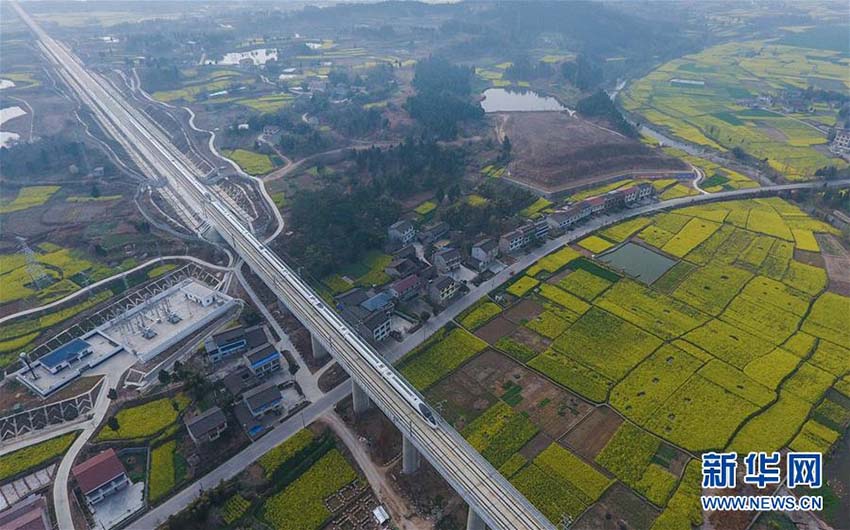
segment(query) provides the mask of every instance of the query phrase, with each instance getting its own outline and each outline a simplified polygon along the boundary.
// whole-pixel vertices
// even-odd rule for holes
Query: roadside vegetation
[[[70,447],[77,435],[75,431],[24,448],[5,455],[0,460],[0,481],[4,482],[8,479],[19,475],[30,470],[34,471],[61,457]]]

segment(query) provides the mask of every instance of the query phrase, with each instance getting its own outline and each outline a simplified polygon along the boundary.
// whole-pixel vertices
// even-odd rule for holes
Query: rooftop
[[[497,243],[492,239],[488,238],[482,240],[478,242],[473,246],[480,248],[486,252],[492,251],[497,247]]]
[[[114,449],[110,448],[72,468],[72,473],[81,489],[85,493],[89,493],[119,475],[125,472],[124,468],[117,455]]]
[[[277,387],[275,382],[270,381],[246,392],[243,397],[245,401],[251,410],[256,410],[273,402],[281,400],[282,396],[280,391]]]
[[[458,250],[453,248],[447,248],[435,253],[435,257],[439,256],[445,260],[460,259],[460,254]]]
[[[216,428],[221,424],[226,422],[226,417],[220,408],[216,406],[209,409],[203,413],[193,418],[186,421],[186,426],[195,438],[200,438]]]
[[[363,301],[360,306],[369,311],[377,311],[387,306],[392,300],[392,295],[388,292],[384,291],[384,292],[379,293],[374,296]]]
[[[76,338],[63,345],[38,359],[42,365],[52,368],[72,358],[76,358],[84,351],[92,347],[89,343],[79,338]]]
[[[416,274],[412,274],[408,276],[393,283],[391,287],[394,290],[398,292],[402,292],[406,290],[415,285],[420,280]]]
[[[279,355],[279,353],[272,344],[265,344],[246,353],[245,356],[249,363],[253,365],[270,357]]]
[[[213,339],[218,346],[238,340],[244,337],[246,331],[244,326],[238,326],[233,328],[232,328],[213,335]]]
[[[413,228],[413,226],[411,222],[407,220],[400,220],[390,226],[390,228],[398,231],[403,233]]]
[[[51,528],[47,515],[47,505],[43,496],[39,495],[31,495],[0,514],[0,527],[4,530],[47,530]]]
[[[434,282],[434,286],[438,289],[442,289],[447,287],[451,285],[455,281],[451,277],[447,276],[439,276]]]
[[[201,299],[214,294],[214,291],[199,283],[195,282],[192,282],[182,287],[182,291],[187,294],[194,296]]]

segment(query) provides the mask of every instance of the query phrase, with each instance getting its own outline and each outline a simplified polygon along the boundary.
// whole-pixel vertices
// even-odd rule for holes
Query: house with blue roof
[[[264,377],[281,369],[281,354],[272,344],[265,344],[246,352],[243,356],[245,364],[252,374],[258,377]]]
[[[37,361],[37,363],[55,375],[62,370],[71,366],[92,353],[92,349],[91,344],[81,338],[76,338],[41,357]]]

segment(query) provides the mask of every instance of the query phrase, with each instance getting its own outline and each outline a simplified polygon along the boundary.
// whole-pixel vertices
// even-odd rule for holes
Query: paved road
[[[83,429],[60,462],[53,482],[53,502],[58,528],[63,529],[74,529],[69,489],[70,491],[70,471],[75,460],[84,446],[97,429],[107,412],[111,401],[108,397],[108,389],[115,387],[120,379],[120,375],[110,372],[105,375],[95,406],[92,411],[92,419],[84,425]]]
[[[143,516],[129,525],[128,528],[134,530],[152,530],[167,520],[169,516],[180,511],[200,496],[202,492],[213,488],[223,481],[231,479],[264,454],[324,414],[338,402],[351,393],[351,382],[347,381],[323,396],[319,400],[303,409],[300,413],[285,421],[261,438],[208,474],[181,491],[161,505],[148,512]]]

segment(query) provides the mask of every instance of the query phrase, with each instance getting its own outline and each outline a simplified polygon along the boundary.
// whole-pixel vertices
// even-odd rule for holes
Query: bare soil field
[[[511,178],[546,192],[555,192],[584,187],[621,173],[633,171],[686,170],[686,166],[680,161],[648,147],[636,140],[624,136],[589,121],[558,112],[532,112],[528,113],[511,113],[504,122],[504,130],[512,144],[512,161],[509,165]]]
[[[839,239],[832,235],[826,234],[817,234],[816,237],[822,250],[822,255],[829,278],[829,289],[834,292],[845,295],[850,295],[850,252],[844,247]]]
[[[593,460],[606,444],[624,420],[612,410],[606,406],[597,408],[561,440],[573,451],[589,460]]]
[[[493,344],[503,337],[511,334],[516,329],[517,325],[503,317],[499,316],[477,330],[476,330],[474,334],[483,340],[491,344]]]
[[[547,349],[552,341],[525,327],[519,327],[511,336],[512,339],[528,347],[538,353],[541,353]]]
[[[543,311],[543,307],[539,304],[529,299],[524,299],[504,312],[503,316],[507,319],[519,325],[524,320],[529,320],[539,315]]]
[[[595,504],[579,518],[571,528],[578,530],[642,530],[650,528],[659,512],[620,483],[616,481],[603,495],[599,502]]]
[[[427,401],[433,405],[446,420],[454,425],[456,429],[461,430],[471,421],[495,402],[497,398],[479,378],[477,358],[435,385],[426,393]]]

